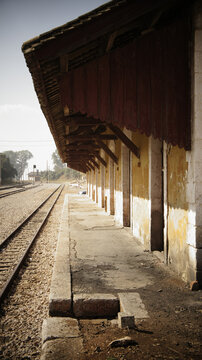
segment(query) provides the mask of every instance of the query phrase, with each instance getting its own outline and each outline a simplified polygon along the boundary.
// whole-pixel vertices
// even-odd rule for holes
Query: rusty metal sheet
[[[61,87],[62,98],[72,111],[80,112],[98,118],[102,121],[113,123],[121,127],[125,126],[132,131],[138,130],[148,136],[152,135],[169,143],[190,149],[190,101],[188,45],[188,22],[185,17],[162,29],[139,38],[121,48],[117,48],[109,53],[90,62],[79,69],[73,70],[62,80]],[[83,75],[86,71],[86,82]],[[74,96],[70,96],[72,90]],[[72,80],[68,79],[68,75]]]

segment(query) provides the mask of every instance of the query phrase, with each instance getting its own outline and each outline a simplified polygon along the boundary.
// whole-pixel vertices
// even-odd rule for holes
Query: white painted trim
[[[167,178],[168,172],[167,168],[168,158],[167,160],[168,155],[167,150],[168,152],[168,146],[164,140],[163,143],[163,170],[162,168],[163,174],[162,173],[163,179],[163,193],[164,211],[163,210],[164,218],[164,227],[163,231],[164,243],[164,261],[167,265],[168,263],[168,187]]]

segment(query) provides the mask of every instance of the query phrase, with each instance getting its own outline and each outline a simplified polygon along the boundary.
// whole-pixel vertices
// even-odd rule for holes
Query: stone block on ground
[[[68,263],[66,259],[64,259],[64,261],[60,263],[59,264],[56,260],[54,267],[51,284],[49,299],[49,314],[52,316],[60,316],[62,315],[67,316],[71,314],[72,309],[72,305],[71,282],[71,278],[69,262]]]
[[[134,315],[135,320],[140,320],[144,319],[149,318],[149,316],[144,304],[143,303],[139,293],[120,293],[118,294],[120,301],[120,308],[121,312],[128,313],[132,315]]]
[[[130,314],[131,313],[119,312],[118,315],[118,327],[121,328],[125,328],[127,327],[131,329],[134,328],[135,324],[135,322],[134,315]]]
[[[113,295],[109,294],[75,294],[73,298],[73,311],[74,315],[78,318],[109,318],[117,316],[117,314],[119,310],[119,301],[117,297]]]
[[[53,317],[44,320],[42,327],[42,347],[41,360],[80,360],[83,355],[83,343],[82,338],[79,331],[78,322],[76,319],[68,318]]]
[[[72,318],[58,317],[51,317],[44,320],[42,326],[42,343],[47,342],[45,341],[54,339],[58,338],[71,337],[76,337],[80,336],[80,334],[77,320]]]
[[[83,351],[83,343],[81,338],[66,338],[64,339],[58,339],[49,341],[45,343],[42,347],[42,351],[40,360],[80,360],[84,357],[82,357]]]

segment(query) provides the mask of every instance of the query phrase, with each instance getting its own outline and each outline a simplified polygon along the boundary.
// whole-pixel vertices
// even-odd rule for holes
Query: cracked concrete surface
[[[70,257],[72,276],[72,288],[74,293],[82,292],[87,293],[99,292],[104,293],[110,292],[116,294],[121,291],[133,291],[151,284],[156,280],[151,274],[150,269],[157,260],[155,256],[144,251],[142,246],[136,243],[132,235],[125,229],[114,222],[114,217],[108,215],[88,198],[72,194],[69,198],[70,228]]]

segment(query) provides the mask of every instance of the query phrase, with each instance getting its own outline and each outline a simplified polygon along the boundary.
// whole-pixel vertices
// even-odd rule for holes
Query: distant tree
[[[63,163],[62,163],[61,159],[58,153],[57,149],[53,152],[52,157],[52,158],[54,166],[54,171],[57,171],[65,168],[67,166]]]
[[[2,153],[1,160],[1,173],[2,181],[3,183],[7,181],[11,181],[17,175],[17,171],[16,170],[12,165],[10,162],[9,158],[8,158],[3,154]]]
[[[78,180],[82,178],[82,173],[73,169],[72,169],[68,167],[65,170],[65,177],[68,179],[74,179]]]
[[[54,170],[53,172],[49,172],[49,179],[51,180],[55,180],[61,178],[59,177],[63,177],[63,179],[77,179],[77,180],[81,179],[82,176],[80,172],[77,171],[70,168],[68,168],[67,164],[62,163],[57,150],[57,148],[52,155],[52,158],[54,166]]]
[[[31,152],[27,150],[17,151],[17,159],[16,161],[18,177],[19,179],[23,176],[24,172],[28,165],[28,160],[30,160],[33,156]]]
[[[33,156],[31,152],[27,150],[22,150],[20,151],[15,152],[13,151],[8,151],[4,152],[5,156],[9,158],[10,162],[17,172],[17,179],[21,179],[22,176],[24,172],[28,165],[28,160],[30,160]]]
[[[6,151],[2,154],[5,154],[6,157],[9,158],[11,165],[13,165],[14,168],[16,168],[17,156],[17,152],[15,152],[11,150],[7,151]]]

